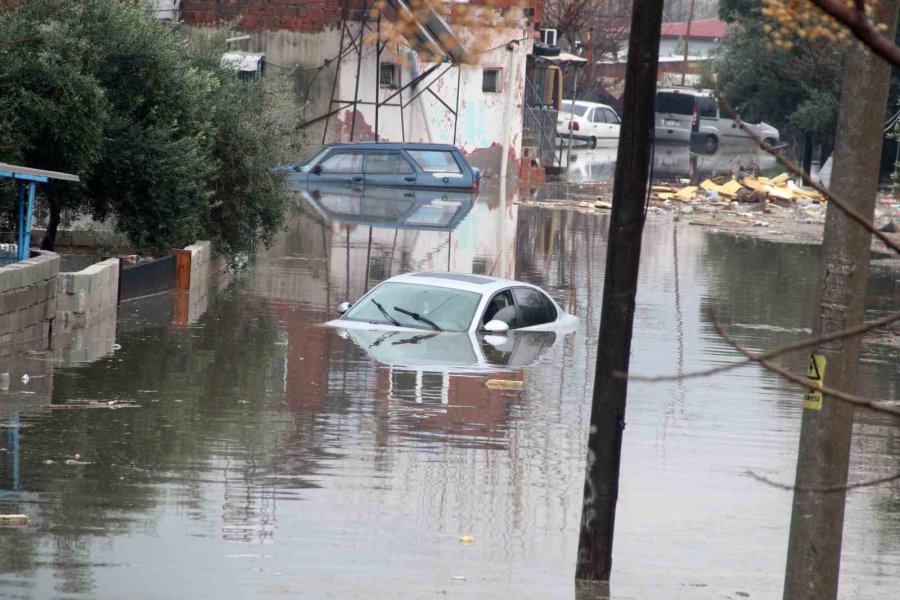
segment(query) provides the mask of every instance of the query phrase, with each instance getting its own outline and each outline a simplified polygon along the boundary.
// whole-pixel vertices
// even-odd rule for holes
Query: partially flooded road
[[[408,211],[354,197],[300,200],[276,246],[258,256],[249,272],[211,295],[208,310],[193,325],[172,325],[172,299],[164,296],[123,305],[118,330],[95,337],[98,350],[79,364],[37,354],[0,367],[11,375],[0,391],[0,510],[30,515],[28,527],[1,530],[0,597],[11,598],[390,598],[575,598],[574,572],[595,347],[605,262],[606,217],[529,207],[486,190],[477,202],[411,198]],[[781,594],[792,495],[750,479],[747,470],[789,484],[794,476],[802,392],[754,366],[703,379],[630,385],[615,543],[613,599],[773,598]],[[737,359],[713,329],[707,311],[714,308],[736,338],[753,349],[769,348],[808,333],[815,317],[819,264],[817,248],[737,239],[664,219],[647,223],[631,367],[640,374],[680,373]],[[323,327],[338,305],[394,274],[415,270],[461,271],[517,278],[542,286],[581,321],[577,332],[498,346],[459,339],[437,348],[406,338],[383,344]],[[872,599],[892,597],[900,581],[900,481],[848,494],[841,597]],[[851,479],[868,478],[896,470],[900,436],[894,422],[862,413],[855,424]],[[898,351],[876,343],[865,350],[861,394],[896,398]],[[897,306],[897,276],[882,273],[870,283],[872,319]],[[137,409],[65,409],[67,401],[137,403]],[[794,354],[783,362],[802,372],[806,357]],[[496,379],[521,382],[521,388],[488,384]]]

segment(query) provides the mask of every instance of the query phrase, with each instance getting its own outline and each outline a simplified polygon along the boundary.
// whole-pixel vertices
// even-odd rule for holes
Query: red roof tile
[[[726,30],[726,26],[723,21],[716,19],[694,20],[691,25],[690,38],[709,39],[716,39],[724,37]],[[662,37],[684,37],[687,30],[687,23],[682,22],[680,23],[663,23],[661,30]]]

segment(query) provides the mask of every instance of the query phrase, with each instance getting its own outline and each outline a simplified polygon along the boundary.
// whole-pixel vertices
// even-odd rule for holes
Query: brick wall
[[[243,30],[284,30],[306,32],[313,32],[337,28],[340,24],[343,4],[342,0],[182,0],[181,13],[183,21],[191,25],[208,25],[224,21],[239,20],[238,27]],[[357,0],[351,0],[348,4],[348,8],[360,8],[364,3]]]
[[[57,282],[59,267],[59,256],[51,252],[33,251],[34,257],[0,268],[0,358],[23,350],[46,349],[49,344],[52,323],[56,315],[57,299]]]
[[[89,325],[115,316],[118,304],[119,258],[113,258],[94,264],[78,272],[60,273],[58,280],[57,326],[61,329],[83,328]]]

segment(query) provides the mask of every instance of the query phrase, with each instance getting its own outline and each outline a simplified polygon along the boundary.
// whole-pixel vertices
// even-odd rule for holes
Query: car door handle
[[[357,176],[359,177],[353,177],[350,181],[354,183],[359,183],[363,182],[363,177],[361,177]]]
[[[408,182],[413,182],[417,179],[416,178],[415,176],[406,176],[408,177],[404,177],[404,180]]]

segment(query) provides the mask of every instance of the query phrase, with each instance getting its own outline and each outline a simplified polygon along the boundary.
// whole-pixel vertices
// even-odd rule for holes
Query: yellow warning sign
[[[826,363],[826,357],[823,355],[810,355],[807,378],[810,383],[820,388],[823,386]],[[804,395],[803,408],[807,409],[821,411],[823,403],[823,395],[821,391],[809,389]]]

